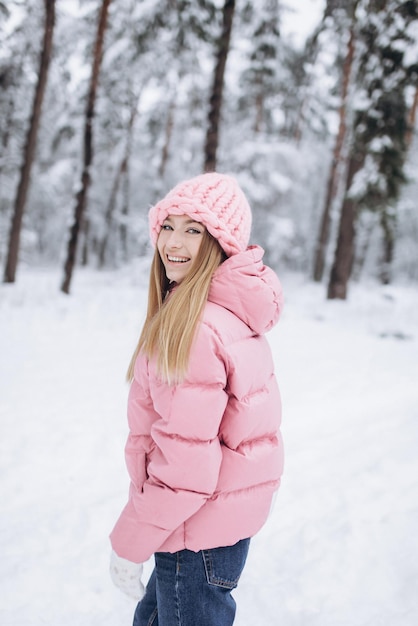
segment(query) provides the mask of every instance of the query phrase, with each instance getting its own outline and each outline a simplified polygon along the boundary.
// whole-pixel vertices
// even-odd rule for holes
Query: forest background
[[[214,168],[235,174],[248,195],[254,212],[253,243],[261,243],[282,281],[286,304],[280,324],[268,334],[283,400],[283,434],[287,459],[278,501],[265,527],[253,540],[248,562],[237,591],[237,626],[266,623],[294,626],[416,626],[418,622],[418,454],[418,359],[418,247],[416,106],[417,102],[417,1],[232,0],[0,0],[0,265],[5,283],[0,285],[0,590],[1,626],[112,626],[132,623],[134,602],[114,588],[108,575],[109,533],[126,501],[128,482],[123,455],[127,432],[125,372],[145,314],[150,256],[147,208],[180,179]]]
[[[294,270],[323,283],[329,298],[347,298],[349,281],[367,276],[382,282],[416,282],[418,278],[417,145],[415,141],[418,73],[418,2],[414,0],[307,0],[303,2],[226,0],[46,0],[42,1],[0,0],[0,256],[5,282],[15,283],[19,264],[63,266],[62,292],[69,293],[75,267],[116,268],[148,252],[147,209],[179,180],[212,169],[235,174],[249,198],[254,212],[253,240],[266,248],[266,261],[276,268]]]

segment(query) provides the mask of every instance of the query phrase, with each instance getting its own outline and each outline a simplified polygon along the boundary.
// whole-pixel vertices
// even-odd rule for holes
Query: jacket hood
[[[220,305],[233,313],[239,318],[257,334],[262,335],[273,327],[278,321],[283,305],[283,298],[281,284],[275,272],[269,267],[264,265],[262,261],[264,250],[259,246],[249,246],[246,251],[233,255],[223,262],[214,273],[209,293],[208,300]]]

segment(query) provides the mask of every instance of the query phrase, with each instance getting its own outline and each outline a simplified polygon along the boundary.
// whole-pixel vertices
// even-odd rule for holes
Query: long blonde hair
[[[217,240],[205,231],[197,256],[190,271],[169,297],[165,298],[169,285],[164,266],[156,247],[151,267],[148,300],[147,314],[139,340],[129,365],[127,376],[129,383],[133,380],[135,362],[140,350],[150,358],[156,355],[158,372],[169,384],[175,384],[182,381],[187,371],[190,352],[197,325],[206,302],[213,273],[226,256]]]

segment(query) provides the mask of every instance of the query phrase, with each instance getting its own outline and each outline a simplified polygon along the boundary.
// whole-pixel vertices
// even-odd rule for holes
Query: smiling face
[[[193,220],[188,215],[169,215],[163,222],[157,241],[157,248],[165,268],[167,278],[171,281],[179,283],[187,276],[197,255],[206,229],[204,225]]]

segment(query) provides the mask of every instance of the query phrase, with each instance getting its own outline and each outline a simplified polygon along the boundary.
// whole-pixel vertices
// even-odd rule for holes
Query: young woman
[[[230,593],[237,585],[246,560],[250,539],[264,525],[282,474],[283,452],[279,429],[281,406],[270,348],[264,335],[277,321],[283,304],[280,283],[274,272],[262,263],[263,251],[259,246],[248,246],[252,214],[244,194],[233,177],[209,172],[179,184],[149,211],[151,240],[156,247],[152,265],[146,321],[127,374],[131,384],[128,402],[129,435],[126,447],[126,460],[131,481],[129,500],[111,534],[112,549],[111,574],[115,585],[139,600],[133,626],[231,626],[235,616],[235,602]],[[155,566],[143,597],[142,564],[154,554]]]

